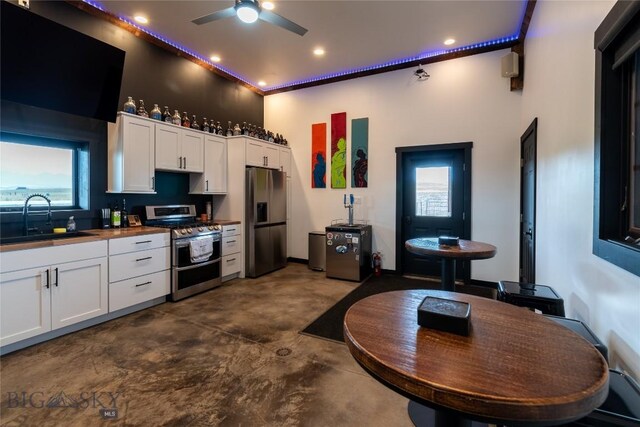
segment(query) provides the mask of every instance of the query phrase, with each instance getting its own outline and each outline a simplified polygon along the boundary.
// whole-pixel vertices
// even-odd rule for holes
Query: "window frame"
[[[630,107],[632,68],[631,61],[627,60],[618,66],[625,50],[633,55],[640,50],[629,50],[630,42],[638,36],[637,29],[640,25],[640,2],[630,2],[618,1],[595,32],[595,104],[594,209],[593,254],[640,277],[640,245],[631,244],[623,240],[629,229],[629,213],[621,211],[624,201],[628,198],[630,170],[630,139],[631,111]]]
[[[51,205],[51,211],[69,211],[82,209],[80,197],[80,161],[81,153],[87,150],[86,143],[74,141],[63,140],[34,135],[28,135],[11,132],[0,131],[0,141],[4,142],[51,148],[59,148],[72,150],[72,205],[57,206]],[[8,206],[6,207],[0,207],[0,214],[22,213],[24,206]],[[43,208],[35,205],[32,210],[40,210]]]

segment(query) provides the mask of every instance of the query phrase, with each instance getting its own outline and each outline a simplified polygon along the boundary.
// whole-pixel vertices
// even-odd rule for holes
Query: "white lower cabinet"
[[[165,296],[170,293],[171,274],[170,245],[169,233],[162,233],[142,236],[113,239],[109,240],[109,312],[115,311],[157,298]]]
[[[51,286],[51,307],[52,329],[56,329],[108,313],[108,291],[107,268],[107,257],[93,259],[59,265],[51,268],[53,278]]]
[[[232,279],[241,275],[243,262],[242,251],[243,243],[241,231],[241,224],[234,224],[230,225],[223,225],[222,230],[222,234],[221,253],[222,257],[221,262],[221,276],[223,282]]]
[[[171,270],[166,270],[139,277],[131,278],[110,284],[109,305],[111,311],[115,311],[137,304],[167,295],[170,291]]]
[[[0,253],[0,263],[3,271],[0,275],[0,346],[13,343],[108,313],[107,246],[105,241],[63,246],[59,248],[46,248]],[[5,271],[7,265],[17,269],[15,271]],[[56,262],[48,265],[41,265],[47,263]]]
[[[44,333],[51,330],[51,307],[50,303],[51,295],[49,288],[45,287],[45,272],[49,273],[47,267],[42,267],[0,274],[0,345],[6,345]]]

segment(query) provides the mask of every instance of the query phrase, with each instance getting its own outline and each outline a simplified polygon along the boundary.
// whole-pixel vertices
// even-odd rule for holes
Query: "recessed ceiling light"
[[[211,61],[216,62],[216,63],[221,61],[221,57],[217,55],[212,55],[210,58]]]
[[[133,19],[139,23],[143,24],[147,24],[149,19],[144,16],[140,15],[136,15]]]
[[[323,48],[319,47],[313,50],[313,54],[317,56],[323,56],[325,54],[325,50]]]
[[[273,10],[275,6],[274,5],[272,2],[263,2],[261,5],[263,6],[261,7],[267,10]]]
[[[455,39],[451,38],[447,39],[444,42],[445,45],[451,45],[455,43]]]
[[[258,82],[258,85],[262,87],[266,86],[266,82],[261,80],[261,81]]]

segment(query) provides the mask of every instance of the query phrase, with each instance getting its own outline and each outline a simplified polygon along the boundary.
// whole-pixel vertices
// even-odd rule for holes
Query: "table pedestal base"
[[[457,415],[445,412],[438,411],[413,401],[410,401],[408,405],[408,411],[410,419],[416,427],[487,427],[488,424],[469,420]]]
[[[443,258],[441,262],[441,284],[442,288],[441,289],[446,291],[455,292],[455,280],[456,260],[451,258]]]

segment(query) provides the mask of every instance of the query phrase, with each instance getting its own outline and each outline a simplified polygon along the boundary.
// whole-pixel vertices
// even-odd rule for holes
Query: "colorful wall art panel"
[[[318,123],[316,124],[312,124],[312,156],[311,163],[312,165],[311,188],[326,188],[326,149],[327,127],[327,123]]]
[[[331,114],[331,187],[334,188],[342,189],[346,188],[346,116],[346,112]]]
[[[352,173],[351,186],[354,188],[364,188],[368,187],[367,178],[368,180],[368,130],[369,118],[352,119],[351,158],[351,165]]]

